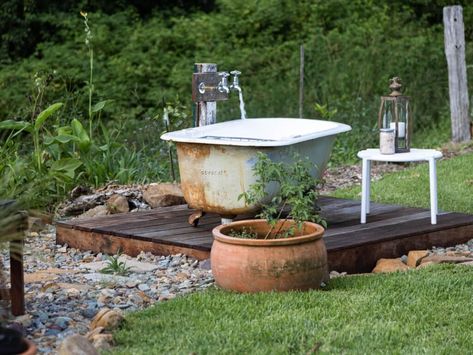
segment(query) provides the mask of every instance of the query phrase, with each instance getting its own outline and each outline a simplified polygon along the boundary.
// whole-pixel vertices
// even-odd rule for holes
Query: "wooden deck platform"
[[[328,253],[330,269],[349,273],[370,272],[379,258],[397,257],[415,249],[425,249],[435,246],[448,246],[466,242],[473,237],[473,215],[447,212],[439,214],[437,226],[430,224],[430,210],[373,203],[366,224],[360,224],[360,202],[356,201],[329,197],[320,197],[319,202],[323,215],[329,223],[324,237]],[[202,218],[198,227],[188,226],[187,219],[192,211],[185,205],[140,212],[99,217],[83,220],[73,220],[57,223],[56,239],[58,244],[68,243],[69,247],[113,254],[120,248],[125,254],[136,255],[142,250],[161,255],[183,253],[201,259],[209,258],[212,241],[211,230],[221,222],[217,215],[207,215]]]

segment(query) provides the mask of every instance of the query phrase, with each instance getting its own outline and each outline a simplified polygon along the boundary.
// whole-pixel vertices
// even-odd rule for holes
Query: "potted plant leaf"
[[[8,294],[5,290],[7,277],[3,269],[3,261],[0,259],[0,302],[2,302],[2,306],[0,310],[0,355],[15,354],[35,354],[37,349],[35,344],[25,338],[19,330],[7,327],[6,322],[9,316],[8,308],[3,306],[8,298]],[[18,205],[12,201],[0,201],[0,247],[4,247],[7,242],[17,241],[24,237],[22,224],[26,222],[23,215],[19,210]],[[14,255],[21,255],[22,249],[17,250],[13,249]]]
[[[326,277],[327,271],[327,254],[323,238],[325,222],[318,214],[314,206],[318,196],[315,181],[310,172],[312,168],[309,161],[295,156],[293,163],[274,162],[266,154],[260,153],[253,170],[257,180],[247,191],[240,196],[247,204],[257,202],[262,210],[256,217],[261,219],[244,220],[218,226],[213,231],[214,240],[211,252],[211,267],[216,282],[221,288],[242,292],[279,291],[317,289]],[[280,191],[273,198],[269,200],[267,190],[274,189]]]

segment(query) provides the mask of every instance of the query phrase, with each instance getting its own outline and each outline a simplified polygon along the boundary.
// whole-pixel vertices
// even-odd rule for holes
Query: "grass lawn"
[[[430,208],[429,181],[428,164],[414,163],[413,167],[400,172],[389,174],[371,185],[371,201],[383,203],[405,205],[405,206]],[[473,152],[465,155],[446,160],[440,160],[437,164],[438,198],[439,210],[443,211],[473,213]],[[335,191],[332,195],[336,197],[355,199],[360,199],[361,187],[357,186],[352,188]]]
[[[345,277],[332,280],[324,291],[253,294],[237,294],[214,289],[158,304],[144,311],[131,314],[127,317],[124,327],[114,335],[118,344],[112,354],[304,354],[316,349],[320,353],[352,353],[365,354],[404,353],[408,354],[427,353],[469,353],[473,347],[473,335],[471,328],[473,313],[470,309],[473,298],[473,267],[441,265],[420,270],[384,275]]]

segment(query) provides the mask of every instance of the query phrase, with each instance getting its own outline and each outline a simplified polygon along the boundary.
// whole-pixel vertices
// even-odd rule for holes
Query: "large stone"
[[[430,254],[427,250],[410,250],[408,254],[406,264],[410,267],[414,268],[418,266],[423,258],[424,258]]]
[[[97,272],[93,273],[85,274],[81,275],[86,279],[93,282],[100,282],[118,284],[122,284],[124,285],[128,280],[129,282],[130,278],[123,276],[107,274],[104,274]]]
[[[86,292],[90,290],[91,288],[92,287],[86,284],[74,283],[57,283],[57,286],[67,291],[74,290],[76,290],[80,292]]]
[[[109,213],[107,206],[103,205],[99,205],[85,212],[76,218],[80,219],[87,218],[91,218],[101,216],[108,215]]]
[[[28,231],[31,232],[39,232],[46,228],[46,225],[41,218],[35,217],[28,217]]]
[[[90,325],[90,329],[94,329],[98,327],[102,327],[106,330],[113,330],[117,328],[121,324],[124,319],[122,313],[116,310],[111,310],[105,307],[99,311],[92,321]]]
[[[24,273],[24,282],[27,283],[53,281],[57,279],[58,275],[67,274],[74,274],[78,272],[77,270],[68,269],[54,268],[48,268],[48,269],[35,272],[31,273]]]
[[[155,264],[146,262],[141,262],[134,259],[128,258],[122,255],[117,259],[121,262],[125,263],[126,267],[130,267],[129,271],[137,273],[144,273],[153,271],[157,269],[159,265]],[[85,263],[79,266],[83,268],[95,271],[100,271],[109,264],[107,261],[99,261],[97,262]]]
[[[129,212],[129,207],[128,200],[125,196],[118,194],[114,194],[108,199],[106,203],[108,210],[110,214],[124,213]]]
[[[181,188],[178,184],[166,183],[161,183],[159,184],[155,183],[149,185],[143,193],[143,199],[153,208],[161,207],[184,204],[186,203],[183,196]]]
[[[400,271],[404,271],[410,269],[407,265],[402,262],[400,258],[394,259],[386,259],[382,258],[378,260],[376,265],[372,272],[375,273],[386,273]]]
[[[45,271],[38,271],[40,272],[26,273],[24,275],[24,282],[27,283],[33,283],[40,282],[53,281],[57,279],[58,277],[59,276]]]
[[[93,194],[91,195],[83,195],[79,197],[73,201],[69,202],[64,206],[60,209],[59,213],[64,216],[74,215],[78,215],[95,207],[99,205],[103,205],[105,200],[105,196],[101,194]]]
[[[58,355],[98,355],[98,353],[94,346],[88,341],[86,337],[76,334],[68,337],[62,342],[60,347],[58,351]]]
[[[426,257],[421,260],[421,264],[428,263],[440,264],[443,263],[451,263],[455,264],[468,262],[473,261],[473,258],[470,258],[462,256],[458,256],[438,255],[431,255]]]

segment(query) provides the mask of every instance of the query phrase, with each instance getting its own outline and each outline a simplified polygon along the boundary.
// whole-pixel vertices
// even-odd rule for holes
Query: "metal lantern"
[[[412,118],[410,112],[409,101],[409,97],[405,96],[401,94],[401,80],[399,77],[390,78],[390,87],[391,93],[387,96],[381,96],[381,103],[378,118],[378,126],[380,130],[395,129],[395,137],[394,141],[396,153],[409,152],[412,128]]]

